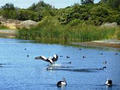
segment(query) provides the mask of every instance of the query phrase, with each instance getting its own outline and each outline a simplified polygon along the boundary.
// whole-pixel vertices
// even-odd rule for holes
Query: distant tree
[[[39,17],[40,19],[42,15],[42,18],[44,16],[48,16],[49,15],[54,16],[55,15],[55,11],[54,7],[53,9],[51,5],[47,4],[43,1],[40,1],[36,4],[31,4],[33,5],[29,7],[28,10],[34,11],[39,13]]]
[[[81,0],[81,4],[93,4],[94,2],[94,0]]]
[[[109,5],[115,8],[119,8],[120,4],[120,0],[109,0]]]
[[[31,20],[38,21],[42,18],[40,18],[38,13],[36,12],[24,9],[22,9],[18,11],[18,15],[17,19],[20,20]]]
[[[29,10],[36,11],[36,4],[34,2],[30,8],[29,6]]]
[[[106,0],[101,0],[101,2],[106,3],[108,1]]]
[[[37,11],[37,12],[44,9],[48,8],[52,8],[52,6],[48,4],[47,5],[44,1],[40,1],[36,4],[31,4],[33,5],[28,8],[30,10]]]
[[[6,3],[3,7],[2,5],[2,9],[5,10],[15,10],[14,4],[10,3]]]
[[[13,19],[16,17],[15,13],[16,15],[15,10],[14,4],[10,3],[6,3],[3,7],[2,5],[3,15],[3,17]]]
[[[119,8],[120,6],[120,0],[101,0],[101,3],[107,4],[113,8]]]

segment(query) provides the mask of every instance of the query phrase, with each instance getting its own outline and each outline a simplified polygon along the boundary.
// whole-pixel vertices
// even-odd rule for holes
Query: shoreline
[[[16,30],[4,29],[6,30],[0,30],[0,37],[9,38],[15,38],[16,32]]]
[[[73,42],[70,44],[75,45],[84,46],[88,47],[86,46],[91,47],[105,47],[118,48],[120,49],[120,40],[118,40],[112,39],[114,40],[110,39],[112,40],[101,40],[97,41],[85,42]]]
[[[120,48],[120,40],[113,39],[110,39],[106,40],[100,40],[96,41],[84,42],[73,42],[70,44],[75,45],[83,46],[90,47],[107,47],[116,48]],[[0,30],[0,37],[5,38],[15,38],[16,32],[16,30],[4,29],[6,30]]]

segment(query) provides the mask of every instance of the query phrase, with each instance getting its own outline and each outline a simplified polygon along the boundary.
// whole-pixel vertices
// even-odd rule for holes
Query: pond
[[[120,90],[120,76],[119,78],[120,72],[120,51],[114,48],[94,48],[78,47],[68,46],[64,45],[50,44],[32,43],[32,42],[28,40],[24,40],[10,39],[0,38],[0,90],[52,90]],[[52,56],[55,54],[58,54],[59,57],[58,60],[54,65],[50,67],[48,62],[46,62],[42,60],[35,60],[36,55],[37,56],[41,56],[42,55],[47,57]],[[57,82],[61,80],[62,80],[63,76],[65,78],[67,82],[67,86],[65,87],[60,88],[56,86]],[[113,87],[107,87],[105,84],[107,78],[112,79],[113,83]],[[47,70],[45,69],[49,67],[53,69]],[[107,67],[105,68],[102,67]]]

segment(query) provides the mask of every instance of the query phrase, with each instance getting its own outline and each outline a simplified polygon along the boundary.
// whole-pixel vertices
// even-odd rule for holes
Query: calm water
[[[120,53],[117,49],[111,48],[89,48],[79,47],[65,46],[53,44],[46,44],[30,43],[29,41],[12,39],[7,39],[1,38],[0,41],[0,90],[52,90],[120,90],[120,76],[119,78],[120,72]],[[35,60],[34,58],[37,56],[43,55],[47,57],[51,56],[55,53],[59,55],[59,58],[55,65],[51,67],[54,70],[47,70],[45,69],[49,67],[49,63],[41,60]],[[63,88],[57,88],[56,83],[60,80],[62,80],[62,77],[65,77],[67,81],[67,86]],[[105,82],[107,78],[109,78],[113,80],[113,84],[115,84],[111,87],[108,87],[104,85]],[[105,66],[107,67],[103,70],[99,69]],[[107,63],[103,62],[107,61]],[[29,57],[26,56],[29,55]],[[66,57],[69,56],[69,58]],[[82,57],[85,56],[85,58]]]

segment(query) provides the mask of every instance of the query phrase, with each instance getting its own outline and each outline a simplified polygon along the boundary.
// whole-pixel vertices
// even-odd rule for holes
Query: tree
[[[101,3],[107,4],[113,8],[119,8],[120,6],[120,0],[101,0]]]
[[[33,5],[28,8],[28,9],[34,11],[38,11],[36,12],[46,9],[51,9],[53,7],[51,5],[47,4],[43,1],[40,1],[36,4],[31,4]]]
[[[15,8],[13,4],[11,3],[6,3],[3,7],[2,5],[2,9],[5,10],[15,10]]]
[[[81,0],[81,4],[93,4],[94,2],[94,0]]]
[[[15,8],[13,4],[11,3],[7,3],[3,6],[2,7],[3,13],[3,17],[12,19],[15,18]]]
[[[30,10],[22,9],[18,11],[18,15],[17,19],[20,20],[31,20],[38,21],[42,18],[39,18],[39,14],[36,12]]]
[[[120,2],[120,0],[107,0],[109,1],[108,4],[114,8],[119,8]]]
[[[49,16],[48,15],[54,16],[55,15],[54,11],[56,10],[54,9],[53,9],[51,5],[47,4],[43,1],[40,1],[36,4],[31,4],[33,5],[29,7],[28,10],[34,11],[39,13],[40,17],[43,16],[41,17],[45,16]]]

